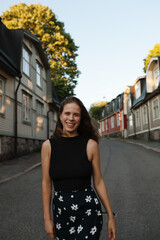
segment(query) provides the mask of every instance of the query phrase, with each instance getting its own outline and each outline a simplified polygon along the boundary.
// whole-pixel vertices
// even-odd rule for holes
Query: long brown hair
[[[67,97],[61,102],[59,110],[59,115],[61,115],[63,111],[65,105],[69,103],[75,103],[80,107],[81,111],[81,117],[80,124],[78,127],[77,131],[79,135],[95,140],[97,142],[98,142],[100,137],[99,134],[98,130],[95,125],[92,124],[91,118],[89,114],[81,100],[75,97]],[[60,120],[60,118],[58,118],[58,119],[55,130],[52,137],[55,138],[59,138],[62,136],[63,132],[63,128],[62,124]]]

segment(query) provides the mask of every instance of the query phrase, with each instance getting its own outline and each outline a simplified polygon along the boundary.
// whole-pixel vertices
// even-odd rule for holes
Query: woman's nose
[[[73,114],[70,114],[69,119],[71,120],[75,119],[74,118]]]

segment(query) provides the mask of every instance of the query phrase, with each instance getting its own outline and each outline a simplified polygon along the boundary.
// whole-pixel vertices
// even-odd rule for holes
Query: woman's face
[[[76,135],[77,135],[77,130],[80,123],[81,117],[81,110],[79,106],[77,104],[73,102],[74,103],[69,103],[65,105],[64,106],[62,113],[60,115],[60,119],[63,126],[63,132],[73,136]]]

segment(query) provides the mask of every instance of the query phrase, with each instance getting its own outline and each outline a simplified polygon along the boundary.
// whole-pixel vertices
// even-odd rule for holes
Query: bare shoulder
[[[41,149],[42,155],[43,153],[46,154],[48,153],[49,155],[51,151],[51,147],[50,142],[51,141],[47,140],[43,142]]]
[[[90,150],[94,150],[99,148],[99,147],[98,143],[94,140],[93,139],[89,139],[87,146]]]
[[[98,143],[94,140],[93,139],[89,139],[88,143],[87,144],[87,155],[89,160],[92,161],[94,155],[98,153],[99,151],[99,147]]]
[[[47,149],[50,148],[50,142],[48,138],[47,140],[43,142],[42,147],[43,149]]]

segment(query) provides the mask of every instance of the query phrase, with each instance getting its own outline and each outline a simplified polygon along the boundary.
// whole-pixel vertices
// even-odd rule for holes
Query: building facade
[[[112,101],[108,103],[103,107],[101,112],[100,127],[101,136],[119,136],[123,137],[124,135],[125,130],[126,126],[126,118],[124,117],[123,110],[123,94],[124,93],[120,94],[114,99],[112,99]]]
[[[5,27],[1,21],[0,23],[0,81],[0,160],[3,160],[11,158],[17,155],[28,153],[40,148],[42,142],[52,134],[56,124],[57,118],[57,111],[59,106],[59,102],[54,87],[54,85],[51,81],[50,67],[46,55],[45,55],[40,42],[37,38],[23,29],[14,30],[10,30]]]

